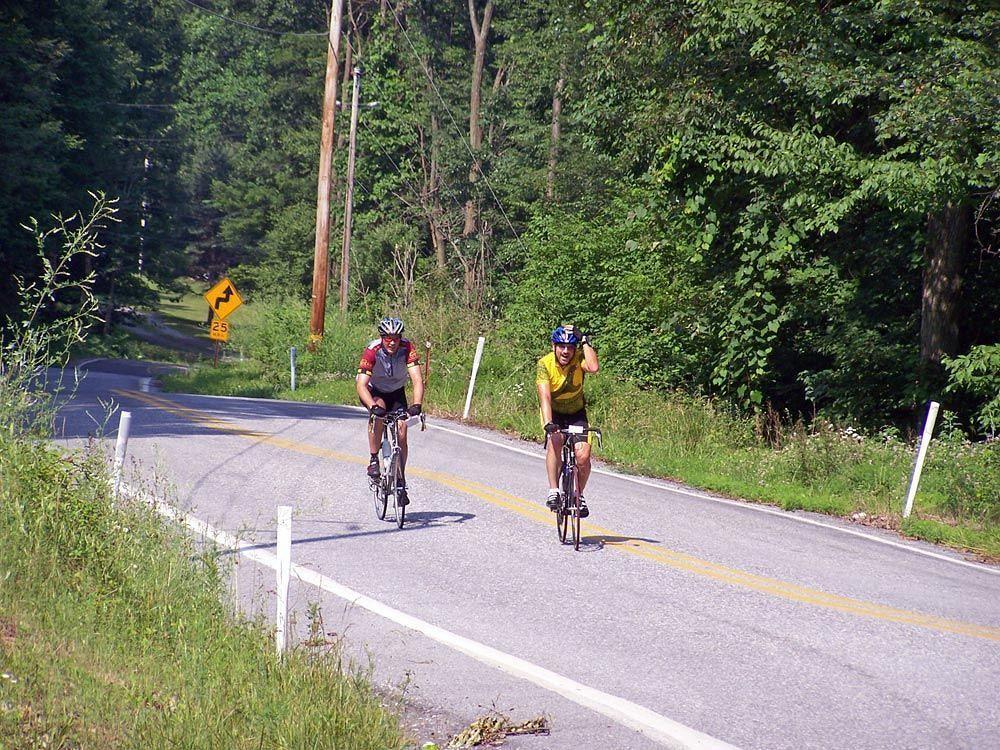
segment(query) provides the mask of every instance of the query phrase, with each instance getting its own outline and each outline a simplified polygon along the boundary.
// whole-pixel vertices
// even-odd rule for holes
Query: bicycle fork
[[[570,456],[566,455],[563,457],[562,470],[562,483],[563,490],[561,491],[563,506],[563,512],[568,516],[575,515],[576,511],[574,500],[575,489],[575,462]]]

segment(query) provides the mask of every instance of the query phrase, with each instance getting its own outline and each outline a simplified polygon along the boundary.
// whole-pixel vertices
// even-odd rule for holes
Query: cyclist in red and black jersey
[[[355,386],[361,402],[376,417],[384,417],[388,412],[403,408],[412,416],[421,414],[424,388],[417,350],[409,340],[402,338],[404,324],[399,318],[383,318],[378,325],[379,338],[369,342],[361,357]],[[371,458],[367,471],[369,478],[377,479],[379,475],[378,449],[381,443],[384,423],[381,419],[375,419],[374,430],[369,431],[368,439]],[[404,471],[407,455],[407,433],[405,420],[399,423],[399,441],[402,463]],[[413,404],[408,406],[405,391],[407,378],[413,383]],[[404,480],[404,485],[397,488],[397,496],[401,505],[406,505],[408,501]]]

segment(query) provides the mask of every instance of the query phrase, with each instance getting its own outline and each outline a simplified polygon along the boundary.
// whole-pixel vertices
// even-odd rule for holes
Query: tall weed
[[[1000,524],[1000,440],[993,440],[983,443],[973,443],[962,440],[940,442],[932,447],[925,471],[930,491],[940,494],[942,510],[957,518],[981,524]]]
[[[75,268],[85,258],[93,258],[100,247],[98,235],[108,222],[116,221],[114,201],[93,193],[95,203],[89,217],[76,214],[67,219],[57,216],[52,227],[43,230],[37,220],[31,219],[26,227],[34,236],[41,273],[35,280],[15,276],[21,315],[16,319],[8,318],[0,327],[0,429],[9,434],[44,434],[51,423],[53,394],[73,386],[58,382],[49,382],[46,368],[61,366],[67,362],[72,348],[84,340],[88,328],[96,319],[97,301],[92,292],[94,274],[74,275]]]

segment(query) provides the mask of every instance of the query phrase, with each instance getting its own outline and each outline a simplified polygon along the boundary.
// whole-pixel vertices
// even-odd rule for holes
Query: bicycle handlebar
[[[415,424],[414,420],[419,420],[423,432],[426,428],[426,415],[422,413],[418,415],[409,415],[406,409],[400,408],[389,412],[384,417],[377,417],[373,414],[369,414],[369,421],[370,429],[373,429],[375,419],[381,419],[387,423],[392,422],[403,422],[409,426]]]
[[[596,434],[599,447],[603,449],[603,444],[602,431],[598,428],[588,427],[584,427],[577,425],[570,425],[566,428],[557,429],[554,434],[558,433],[566,437]],[[547,433],[545,439],[546,447],[550,435]]]

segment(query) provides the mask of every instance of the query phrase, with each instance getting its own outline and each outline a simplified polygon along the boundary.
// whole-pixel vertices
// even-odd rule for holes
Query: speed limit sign
[[[229,324],[226,320],[213,319],[210,325],[210,330],[209,335],[212,340],[225,342],[229,340]]]

